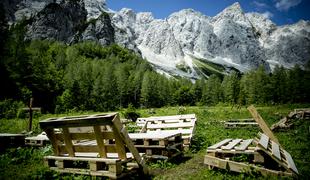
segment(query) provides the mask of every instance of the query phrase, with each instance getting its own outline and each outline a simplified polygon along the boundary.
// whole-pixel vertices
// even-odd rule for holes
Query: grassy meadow
[[[184,114],[195,113],[198,119],[191,149],[185,153],[184,157],[181,161],[175,162],[171,162],[161,161],[149,163],[151,174],[150,178],[155,179],[278,179],[275,177],[264,177],[255,173],[241,174],[218,169],[210,170],[203,163],[204,156],[206,152],[207,147],[220,141],[226,138],[254,138],[259,131],[259,128],[247,129],[225,129],[223,121],[230,119],[252,118],[246,107],[217,106],[209,107],[204,106],[202,107],[186,107]],[[92,179],[87,176],[81,176],[61,175],[49,170],[43,164],[43,156],[53,153],[49,147],[39,149],[26,148],[10,149],[0,155],[0,179]],[[299,119],[290,130],[278,132],[274,132],[276,136],[285,150],[291,154],[300,173],[299,179],[310,179],[310,120],[301,121]],[[295,108],[310,107],[306,105],[282,105],[280,106],[257,107],[257,110],[269,126],[276,122],[286,115]],[[19,133],[26,129],[27,125],[27,119],[0,119],[0,132]],[[38,123],[41,120],[51,117],[55,117],[86,114],[92,114],[97,112],[74,112],[76,113],[53,115],[52,114],[36,116],[33,123],[33,131],[36,135],[41,132]],[[178,107],[163,107],[165,108],[154,109],[156,114],[153,116],[174,115],[178,114]],[[150,116],[148,109],[139,109],[138,111],[142,117]],[[120,113],[122,117],[122,111]]]

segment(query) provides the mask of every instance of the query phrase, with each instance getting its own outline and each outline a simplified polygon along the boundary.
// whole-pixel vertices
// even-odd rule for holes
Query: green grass
[[[258,134],[259,128],[247,129],[225,129],[224,124],[220,121],[231,119],[251,118],[250,114],[245,107],[240,108],[221,106],[205,107],[186,107],[185,113],[195,113],[198,119],[194,137],[193,138],[191,150],[186,152],[183,161],[173,162],[160,162],[150,163],[149,166],[153,179],[278,179],[275,177],[263,177],[256,174],[257,173],[245,174],[234,173],[224,170],[210,170],[203,164],[203,160],[207,147],[226,138],[253,138]],[[56,179],[60,177],[58,174],[54,173],[43,166],[42,156],[52,152],[44,150],[32,150],[32,155],[28,156],[24,150],[20,149],[12,155],[10,152],[1,155],[0,166],[1,171],[0,179],[21,179],[34,178],[41,179],[52,178]],[[296,121],[293,128],[287,131],[275,132],[275,135],[279,140],[284,149],[291,154],[300,173],[299,179],[310,179],[310,132],[309,134],[310,120],[306,121]],[[305,105],[281,105],[283,106],[257,107],[257,110],[269,126],[282,118],[295,108],[308,107]],[[0,120],[0,128],[1,132],[20,132],[26,124],[26,119],[21,119],[3,120]],[[172,115],[178,114],[178,107],[165,107],[156,109],[153,116]],[[39,133],[38,121],[51,117],[55,117],[55,115],[45,115],[40,117],[35,117],[34,122],[35,132]],[[151,116],[146,109],[141,109],[137,111],[144,117]],[[73,113],[71,114],[63,114],[58,116],[76,115],[82,113]],[[14,156],[19,161],[10,161],[9,159]],[[90,177],[80,176],[75,177],[84,179]],[[85,114],[91,114],[94,112],[86,112]]]

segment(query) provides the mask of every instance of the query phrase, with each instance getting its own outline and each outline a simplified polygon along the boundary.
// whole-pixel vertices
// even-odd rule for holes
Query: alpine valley
[[[191,9],[185,9],[174,13],[165,19],[156,19],[148,12],[135,13],[133,10],[125,8],[118,12],[108,9],[105,0],[13,0],[1,0],[8,23],[12,24],[27,19],[27,26],[26,39],[49,39],[62,41],[68,44],[89,40],[98,42],[104,46],[114,43],[132,50],[143,57],[153,65],[157,71],[172,76],[181,76],[196,79],[202,76],[207,77],[214,73],[226,74],[233,70],[245,72],[263,65],[267,71],[272,71],[276,65],[291,69],[295,64],[303,65],[310,60],[310,22],[301,20],[295,24],[278,26],[263,15],[258,13],[244,13],[239,3],[235,3],[225,9],[214,17],[210,17]]]

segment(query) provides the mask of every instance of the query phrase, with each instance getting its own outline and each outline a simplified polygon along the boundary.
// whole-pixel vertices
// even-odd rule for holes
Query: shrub
[[[131,119],[134,123],[140,116],[140,115],[133,106],[132,104],[129,104],[128,107],[123,114],[126,119]]]
[[[18,101],[15,101],[11,99],[6,99],[2,101],[0,101],[0,119],[3,118],[9,119],[16,118],[18,113],[18,110],[23,107],[25,107],[25,106],[22,102]]]

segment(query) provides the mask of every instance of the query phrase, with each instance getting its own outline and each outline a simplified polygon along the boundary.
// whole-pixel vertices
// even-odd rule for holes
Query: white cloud
[[[253,4],[259,8],[264,8],[268,7],[268,5],[262,2],[256,1],[252,2],[255,3]]]
[[[281,11],[286,11],[291,8],[298,5],[299,4],[300,4],[302,0],[278,0],[278,1],[275,5],[276,8]]]
[[[274,16],[273,15],[271,12],[267,11],[263,13],[260,13],[266,18],[270,19]]]

